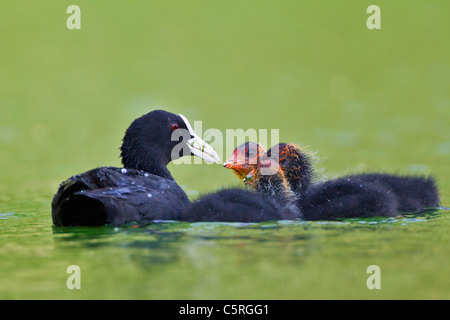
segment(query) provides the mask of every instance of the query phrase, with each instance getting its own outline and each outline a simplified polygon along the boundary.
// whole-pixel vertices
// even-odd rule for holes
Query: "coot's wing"
[[[138,170],[109,167],[102,167],[72,177],[62,183],[52,202],[52,210],[53,224],[61,226],[86,225],[102,225],[106,224],[117,225],[133,222],[143,223],[156,219],[179,219],[181,210],[190,202],[182,189],[172,180],[164,178]]]

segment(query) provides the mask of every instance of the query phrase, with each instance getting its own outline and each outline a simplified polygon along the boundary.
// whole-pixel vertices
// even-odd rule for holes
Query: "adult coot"
[[[52,201],[52,213],[53,223],[58,226],[80,226],[119,225],[134,222],[143,223],[156,219],[180,219],[184,207],[190,204],[189,200],[185,193],[177,184],[167,168],[168,163],[180,157],[194,155],[202,158],[207,161],[216,163],[221,160],[215,150],[196,135],[188,121],[184,116],[171,113],[161,110],[155,110],[133,121],[126,131],[121,148],[121,155],[123,168],[103,167],[95,169],[73,176],[61,184]]]

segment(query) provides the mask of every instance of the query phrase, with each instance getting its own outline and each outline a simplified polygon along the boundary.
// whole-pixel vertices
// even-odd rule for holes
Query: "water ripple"
[[[18,214],[10,211],[5,211],[7,212],[0,212],[0,219],[4,220],[14,218],[19,218],[24,217],[26,216],[22,214]]]

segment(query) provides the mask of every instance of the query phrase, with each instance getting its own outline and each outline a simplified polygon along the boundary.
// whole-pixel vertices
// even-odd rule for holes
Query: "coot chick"
[[[306,150],[293,144],[281,143],[267,150],[267,157],[271,157],[273,162],[278,162],[280,169],[284,174],[290,188],[296,194],[295,205],[302,211],[302,218],[306,220],[333,220],[337,218],[348,217],[391,216],[396,213],[395,199],[385,190],[380,190],[368,183],[354,182],[347,179],[343,179],[331,181],[324,183],[312,183],[315,174],[313,167],[313,155]],[[251,182],[246,184],[252,186]],[[261,182],[254,182],[258,184]]]
[[[422,210],[439,206],[439,198],[438,189],[433,177],[411,176],[382,173],[362,173],[348,175],[322,183],[312,184],[304,190],[308,196],[310,204],[314,202],[312,199],[318,196],[317,192],[346,195],[350,198],[355,194],[360,194],[360,201],[370,205],[357,209],[355,202],[348,201],[347,209],[354,208],[352,211],[355,216],[361,215],[358,212],[365,216],[370,215],[370,212],[381,212],[382,216],[388,215],[386,212],[396,211],[392,215],[398,212],[409,212]],[[301,183],[298,181],[308,181],[312,178],[311,160],[306,150],[292,144],[280,144],[271,148],[268,152],[268,155],[275,148],[279,148],[280,158],[280,165],[286,173],[286,177],[294,190],[299,194]],[[379,206],[372,211],[370,207],[377,205]],[[338,206],[342,205],[342,199],[339,199]],[[381,204],[383,203],[387,204],[383,210]],[[372,199],[376,194],[378,201]],[[394,195],[395,201],[390,197]],[[328,195],[327,202],[331,198]],[[307,203],[303,203],[304,208]],[[337,201],[338,197],[333,200]]]
[[[186,221],[254,222],[277,220],[295,220],[301,217],[299,209],[295,205],[296,194],[290,189],[282,171],[271,159],[263,159],[262,155],[265,153],[263,148],[252,142],[249,142],[236,149],[231,158],[223,165],[230,168],[235,165],[242,160],[242,171],[234,170],[240,179],[247,177],[251,174],[254,178],[246,180],[248,184],[252,184],[252,189],[248,190],[235,188],[231,189],[226,189],[200,197],[189,206],[182,215],[182,219]],[[245,164],[249,158],[258,160],[255,164],[250,167],[246,167]],[[264,176],[263,172],[268,170],[274,170],[272,174]]]
[[[311,183],[312,169],[310,158],[307,153],[295,145],[282,143],[271,148],[266,155],[278,160],[280,168],[297,197],[295,204],[300,209],[305,220],[333,220],[338,218],[353,217],[394,216],[400,211],[408,211],[419,210],[429,207],[434,207],[438,205],[439,199],[436,186],[432,178],[418,177],[407,177],[377,173],[346,176],[338,179],[317,183]],[[240,164],[230,164],[230,160],[225,163],[227,167],[245,173],[250,172],[244,180],[259,178],[253,176],[251,172],[255,164],[250,164],[244,153],[241,152],[231,160]],[[259,182],[247,183],[254,188]],[[258,159],[252,159],[253,163],[258,162]]]
[[[53,223],[58,226],[82,226],[119,225],[133,222],[144,223],[156,219],[180,219],[183,208],[190,204],[188,197],[175,181],[167,168],[169,162],[180,157],[194,155],[211,162],[219,162],[219,157],[214,149],[197,136],[185,117],[161,110],[155,110],[133,121],[126,131],[121,148],[121,155],[123,168],[103,167],[91,170],[74,176],[63,182],[60,186],[52,201],[52,213]]]

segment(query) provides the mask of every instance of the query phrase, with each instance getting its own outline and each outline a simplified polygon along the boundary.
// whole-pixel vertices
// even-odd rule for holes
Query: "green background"
[[[338,224],[303,223],[241,225],[164,223],[136,228],[56,228],[51,225],[50,202],[61,180],[98,166],[120,166],[119,149],[124,131],[134,118],[158,108],[185,115],[190,121],[203,120],[203,129],[280,129],[280,141],[297,143],[318,152],[324,176],[329,177],[363,171],[434,175],[438,181],[443,206],[450,206],[449,160],[450,150],[450,54],[448,1],[205,1],[1,1],[0,8],[0,298],[110,298],[167,299],[190,298],[294,299],[309,298],[450,298],[449,211],[443,210],[418,217],[349,221]],[[233,174],[217,165],[170,165],[169,170],[191,198],[225,187],[240,185]],[[67,290],[65,269],[75,263],[82,269],[82,290]],[[382,290],[367,290],[365,269],[375,263],[382,269]],[[381,7],[381,30],[366,29],[367,7],[373,3]],[[81,9],[81,30],[68,30],[66,7],[76,3]]]

